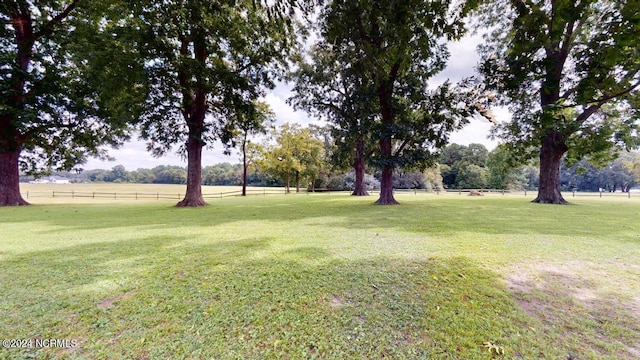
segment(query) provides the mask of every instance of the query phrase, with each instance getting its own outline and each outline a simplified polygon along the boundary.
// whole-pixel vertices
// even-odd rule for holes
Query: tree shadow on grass
[[[592,207],[571,207],[569,212],[566,207],[544,207],[511,199],[472,199],[475,201],[462,201],[458,199],[429,199],[408,201],[401,206],[392,207],[372,205],[369,201],[347,197],[270,197],[246,201],[235,199],[223,199],[205,208],[187,209],[178,209],[172,206],[153,204],[49,205],[20,209],[0,209],[0,220],[9,223],[33,223],[51,225],[38,233],[45,235],[72,230],[90,230],[132,228],[147,230],[206,227],[211,227],[239,221],[262,221],[303,226],[316,217],[323,226],[350,229],[385,228],[432,235],[456,234],[462,232],[484,234],[532,234],[570,236],[594,236],[594,228],[603,233],[640,243],[640,237],[628,237],[640,232],[640,227],[627,220],[637,216],[638,209],[630,206],[617,207],[615,218],[605,209],[601,211]]]
[[[542,333],[543,323],[521,310],[496,274],[464,258],[409,260],[382,256],[365,260],[332,259],[323,249],[307,246],[272,253],[268,251],[274,239],[261,237],[207,244],[192,244],[180,236],[165,236],[115,243],[89,244],[10,257],[3,262],[4,271],[0,275],[0,308],[4,314],[0,332],[15,338],[49,338],[78,339],[79,347],[68,349],[0,349],[0,358],[38,357],[43,358],[188,358],[409,358],[485,359],[496,355],[487,343],[503,349],[508,358],[565,358],[570,354],[583,355],[577,343],[560,343]]]

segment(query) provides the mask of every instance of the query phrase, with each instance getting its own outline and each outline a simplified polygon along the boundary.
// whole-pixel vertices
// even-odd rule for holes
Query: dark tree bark
[[[384,134],[379,142],[381,159],[383,159],[380,197],[375,203],[379,205],[393,205],[398,204],[393,195],[393,174],[394,166],[392,165],[392,154],[393,154],[391,134]],[[391,99],[393,92],[393,85],[400,64],[395,64],[388,82],[379,86],[378,91],[378,97],[381,109],[382,122],[389,130],[393,125],[394,121],[394,117]]]
[[[542,143],[540,154],[540,170],[538,195],[533,201],[534,203],[555,204],[567,204],[560,191],[560,170],[561,160],[564,154],[569,149],[562,140],[560,134],[548,133]]]
[[[296,193],[299,193],[300,191],[300,172],[298,171],[296,171]]]
[[[19,168],[18,164],[20,151],[15,151],[11,152],[0,152],[0,206],[14,206],[29,205],[29,203],[23,199],[20,193],[19,178]]]
[[[201,161],[201,157],[203,145],[199,139],[194,138],[190,138],[187,144],[188,161],[187,172],[187,187],[184,199],[177,204],[176,207],[194,207],[205,206],[206,204],[202,195],[201,188],[202,172]]]
[[[355,179],[355,183],[354,190],[352,194],[354,196],[368,196],[369,194],[366,188],[365,177],[366,163],[365,165],[364,143],[364,139],[360,138],[357,142],[356,147],[356,152],[354,162]]]
[[[385,167],[382,171],[381,184],[381,190],[379,199],[376,202],[376,204],[381,205],[393,205],[398,204],[393,195],[393,189],[392,185],[393,175],[393,169]]]

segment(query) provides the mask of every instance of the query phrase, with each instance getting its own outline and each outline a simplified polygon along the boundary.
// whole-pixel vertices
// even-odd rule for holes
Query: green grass
[[[51,359],[264,358],[271,359],[326,358],[545,359],[634,359],[640,357],[640,228],[640,202],[633,199],[578,199],[570,206],[533,205],[524,198],[495,195],[480,198],[452,195],[398,195],[401,206],[381,207],[372,205],[375,197],[355,198],[343,195],[300,195],[217,199],[204,209],[176,209],[171,201],[52,204],[0,209],[0,338],[75,339],[80,345],[70,349],[0,349],[0,359]]]

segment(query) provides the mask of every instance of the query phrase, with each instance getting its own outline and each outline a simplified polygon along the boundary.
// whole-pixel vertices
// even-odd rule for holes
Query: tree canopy
[[[0,3],[0,126],[0,205],[27,205],[20,195],[18,179],[20,169],[28,173],[37,173],[60,169],[69,169],[84,162],[87,155],[104,156],[103,144],[117,145],[127,138],[130,124],[137,116],[137,102],[141,94],[138,87],[142,79],[138,76],[141,62],[136,49],[128,40],[130,33],[113,20],[110,2],[58,1],[46,1],[34,2],[19,0]]]
[[[492,25],[494,29],[485,37],[486,43],[481,49],[483,60],[480,70],[485,76],[487,88],[497,91],[503,103],[509,106],[513,114],[512,120],[497,128],[498,135],[509,144],[509,150],[522,161],[538,155],[540,160],[540,184],[538,197],[533,201],[543,203],[566,203],[560,192],[559,173],[560,163],[565,153],[569,161],[576,161],[587,155],[595,160],[608,160],[621,148],[636,145],[640,78],[640,49],[639,2],[634,0],[590,0],[578,1],[518,0],[514,1],[492,1],[481,9],[482,23]]]
[[[273,87],[276,74],[282,71],[293,51],[296,37],[291,19],[292,13],[280,8],[281,2],[271,5],[258,1],[222,1],[212,2],[188,0],[177,2],[134,1],[130,3],[135,16],[131,19],[132,26],[140,28],[144,41],[146,69],[150,84],[142,118],[142,137],[149,140],[149,148],[157,155],[167,152],[176,144],[184,144],[182,150],[186,152],[188,163],[187,190],[185,197],[177,206],[200,206],[205,204],[201,191],[201,157],[203,147],[219,138],[227,120],[239,113],[251,113],[257,99],[264,94],[265,89]]]
[[[265,151],[261,160],[260,165],[263,171],[285,180],[286,192],[290,192],[290,186],[291,180],[295,180],[296,190],[299,193],[301,181],[308,180],[307,184],[314,184],[319,173],[319,169],[323,166],[324,147],[322,141],[312,136],[311,129],[307,128],[303,128],[296,124],[285,124],[280,127],[278,132],[275,128],[272,134],[274,142],[266,147]]]
[[[363,84],[367,79],[367,74],[362,72],[358,67],[351,64],[351,58],[346,59],[333,51],[329,45],[323,42],[319,42],[313,46],[307,55],[308,61],[299,62],[299,68],[290,76],[296,81],[293,90],[294,95],[288,100],[297,109],[302,109],[319,118],[328,121],[330,125],[331,138],[335,147],[330,160],[338,167],[352,166],[355,173],[355,187],[352,195],[361,196],[368,195],[365,182],[366,161],[376,149],[371,137],[370,127],[375,123],[376,94]]]
[[[350,83],[358,89],[350,92],[360,97],[372,99],[369,114],[357,111],[362,122],[370,116],[375,120],[358,124],[364,125],[366,129],[343,129],[368,134],[378,148],[368,161],[382,171],[380,198],[377,204],[396,204],[393,194],[393,171],[398,168],[423,168],[435,162],[437,149],[445,145],[450,132],[460,127],[472,112],[468,104],[467,97],[453,91],[448,83],[434,90],[428,90],[428,80],[444,69],[448,55],[445,41],[460,38],[465,31],[463,17],[477,2],[430,1],[360,0],[356,1],[333,1],[326,8],[321,17],[321,33],[328,49],[350,72],[341,77],[345,81],[355,76],[359,81]],[[352,126],[354,122],[347,122],[343,125]]]

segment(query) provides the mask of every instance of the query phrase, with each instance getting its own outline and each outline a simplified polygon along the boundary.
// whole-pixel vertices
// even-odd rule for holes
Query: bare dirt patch
[[[129,298],[133,296],[138,292],[136,291],[130,291],[114,297],[108,298],[100,302],[96,305],[100,308],[108,308],[112,306],[115,302]]]
[[[638,359],[636,344],[640,343],[640,298],[629,295],[629,290],[618,284],[617,273],[610,273],[602,266],[586,262],[569,262],[561,264],[540,263],[525,265],[511,271],[505,279],[507,287],[512,293],[516,302],[525,313],[541,322],[545,328],[552,330],[569,351],[581,347],[602,357],[622,359]]]
[[[330,306],[336,308],[340,308],[345,306],[344,301],[341,296],[333,296],[330,302]]]

